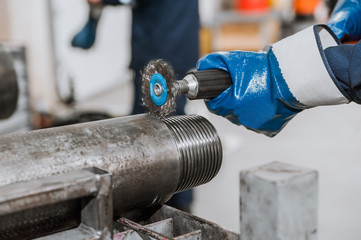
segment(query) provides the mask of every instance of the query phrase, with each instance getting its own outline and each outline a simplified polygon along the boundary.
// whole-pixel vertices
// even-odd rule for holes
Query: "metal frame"
[[[113,228],[112,223],[113,214],[112,199],[112,182],[111,175],[112,174],[94,167],[34,180],[25,182],[16,183],[0,187],[0,216],[22,211],[41,206],[59,203],[72,199],[82,198],[81,223],[77,228],[46,236],[38,239],[112,239],[112,232]]]
[[[239,234],[227,230],[216,224],[201,218],[166,205],[162,205],[143,209],[137,209],[136,211],[125,214],[122,218],[118,219],[115,225],[115,230],[119,232],[114,234],[114,240],[162,240],[205,240],[214,239],[235,240],[239,240],[240,238]]]

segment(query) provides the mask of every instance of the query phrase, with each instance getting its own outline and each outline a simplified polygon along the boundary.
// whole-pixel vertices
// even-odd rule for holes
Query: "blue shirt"
[[[195,67],[197,61],[199,56],[198,42],[199,26],[198,0],[138,0],[133,10],[132,35],[131,68],[137,71],[143,69],[146,64],[151,60],[160,58],[169,62],[175,69],[176,74],[183,75],[190,69]]]

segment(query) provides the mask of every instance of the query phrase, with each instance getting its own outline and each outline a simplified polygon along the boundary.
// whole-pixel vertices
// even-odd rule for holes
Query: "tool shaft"
[[[191,73],[197,78],[198,84],[198,93],[196,97],[193,99],[211,99],[216,97],[230,86],[232,85],[232,81],[230,76],[229,73],[221,70],[215,69],[210,69],[212,70],[196,71]]]
[[[209,69],[211,70],[195,71],[189,72],[183,80],[187,80],[189,86],[187,94],[186,94],[189,99],[211,99],[216,97],[225,90],[232,85],[232,81],[229,73],[221,70],[215,69]]]

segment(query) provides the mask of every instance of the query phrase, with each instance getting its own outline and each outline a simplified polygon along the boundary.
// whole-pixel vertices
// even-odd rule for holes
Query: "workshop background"
[[[88,5],[84,0],[0,0],[0,40],[6,46],[19,52],[26,51],[17,60],[17,70],[21,78],[21,99],[16,113],[9,119],[0,122],[0,130],[2,134],[54,126],[74,122],[100,119],[110,116],[123,116],[130,114],[132,103],[132,73],[128,68],[130,57],[131,9],[127,7],[106,7],[98,27],[96,44],[91,50],[87,51],[72,48],[70,44],[72,38],[81,28],[87,19]],[[361,154],[361,107],[353,103],[347,105],[315,108],[301,112],[276,138],[269,138],[234,125],[222,118],[209,113],[202,101],[193,101],[187,103],[186,112],[199,114],[207,118],[214,124],[218,131],[224,146],[224,160],[222,168],[217,177],[210,183],[195,189],[195,198],[192,209],[194,214],[219,224],[239,233],[239,171],[274,161],[286,162],[319,170],[319,240],[338,239],[359,240],[361,235],[361,162],[358,158]],[[214,51],[235,49],[257,51],[265,46],[312,24],[326,22],[328,13],[328,3],[316,0],[283,0],[261,1],[255,6],[240,4],[240,1],[200,0],[200,12],[201,20],[200,41],[201,55]]]

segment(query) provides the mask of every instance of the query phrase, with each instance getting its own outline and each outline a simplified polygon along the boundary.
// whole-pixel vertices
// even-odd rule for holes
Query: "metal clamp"
[[[0,216],[5,217],[10,214],[38,207],[59,203],[73,199],[82,199],[81,218],[81,223],[77,228],[46,236],[39,239],[112,239],[112,218],[113,214],[112,199],[112,185],[111,174],[95,167],[52,176],[25,182],[16,183],[0,187]]]

